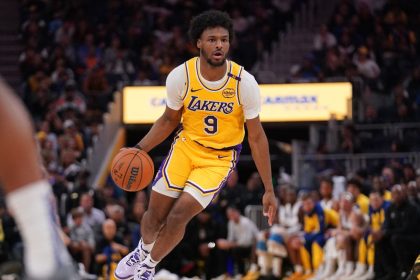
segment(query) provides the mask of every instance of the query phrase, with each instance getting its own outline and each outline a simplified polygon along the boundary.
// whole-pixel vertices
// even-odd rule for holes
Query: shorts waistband
[[[236,145],[237,146],[232,146],[219,149],[211,147],[206,146],[202,144],[195,140],[193,140],[194,142],[203,147],[206,148],[213,150],[220,151],[228,151],[236,148],[238,146]]]

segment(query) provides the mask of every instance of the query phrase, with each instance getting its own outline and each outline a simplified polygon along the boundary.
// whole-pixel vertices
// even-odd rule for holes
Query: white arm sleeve
[[[181,64],[172,70],[169,74],[166,80],[166,84],[167,98],[166,103],[168,107],[174,110],[178,110],[182,108],[183,104],[182,98],[186,83],[186,73],[184,64]]]
[[[241,80],[239,84],[239,93],[240,101],[243,107],[245,119],[251,119],[256,118],[259,114],[261,110],[261,103],[260,90],[258,84],[255,79],[250,73],[244,70],[241,76]]]

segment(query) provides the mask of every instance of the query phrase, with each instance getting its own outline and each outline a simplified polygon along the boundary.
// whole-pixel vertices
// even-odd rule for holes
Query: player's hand
[[[124,147],[120,148],[120,150],[118,151],[122,151],[128,149],[133,149],[142,150],[142,149],[137,143],[135,146],[131,147]]]
[[[277,200],[273,191],[266,191],[264,194],[262,201],[263,203],[263,215],[267,217],[268,219],[268,223],[271,227],[272,225],[274,220],[277,212],[277,204],[278,206]]]

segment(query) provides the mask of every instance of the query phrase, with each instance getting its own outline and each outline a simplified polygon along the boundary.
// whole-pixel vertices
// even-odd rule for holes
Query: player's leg
[[[175,203],[167,217],[166,222],[159,233],[157,240],[150,254],[141,265],[141,269],[136,276],[139,279],[151,279],[154,272],[154,266],[161,260],[180,242],[184,235],[187,223],[196,215],[209,205],[215,195],[223,184],[234,167],[234,164],[237,153],[232,151],[226,153],[226,159],[220,160],[215,154],[213,157],[206,155],[197,156],[198,161],[192,163],[197,167],[191,171],[182,193]],[[208,166],[202,168],[198,167],[200,162]],[[191,157],[194,157],[195,150],[190,152]]]
[[[145,259],[152,249],[159,232],[166,220],[167,216],[177,198],[165,195],[153,190],[150,197],[148,209],[144,214],[141,223],[141,229],[142,237],[137,248],[136,248],[122,259],[118,264],[115,273],[115,278],[124,280],[127,279],[132,279],[137,271],[141,261]],[[178,192],[173,195],[179,196]]]
[[[6,194],[20,189],[25,185],[42,180],[42,174],[35,140],[33,128],[30,121],[29,116],[21,103],[9,88],[0,81],[0,127],[2,131],[0,139],[0,152],[2,159],[0,162],[0,180],[4,189]]]
[[[5,191],[8,206],[14,216],[22,236],[25,247],[25,260],[26,272],[30,278],[39,279],[70,279],[71,275],[60,277],[56,270],[60,268],[59,272],[62,273],[71,269],[71,263],[67,251],[58,234],[58,226],[55,221],[54,200],[50,185],[43,178],[33,131],[29,117],[21,102],[16,98],[10,88],[0,81],[0,127],[3,133],[0,137],[0,153],[2,158],[0,162],[0,181]]]
[[[169,254],[182,239],[185,233],[185,229],[187,224],[190,220],[204,209],[203,205],[189,193],[183,192],[177,200],[169,213],[165,223],[160,231],[153,248],[151,252],[145,260],[141,263],[140,268],[134,279],[153,279],[154,271],[155,266],[167,255]]]
[[[148,208],[142,218],[141,227],[142,238],[137,247],[119,262],[114,274],[116,278],[121,280],[132,279],[137,270],[141,262],[145,259],[152,249],[159,232],[166,221],[169,212],[173,206],[175,201],[180,195],[190,172],[190,166],[189,161],[181,147],[183,143],[179,141],[180,137],[176,136],[170,151],[167,157],[161,165],[154,181]]]
[[[175,198],[163,195],[155,191],[152,191],[147,211],[144,213],[141,224],[142,239],[145,244],[149,244],[154,243],[157,238],[159,231],[165,222],[169,212],[173,206],[175,201]]]
[[[184,192],[179,198],[176,202],[173,208],[172,208],[162,229],[159,233],[159,236],[151,253],[150,256],[152,260],[159,261],[163,259],[182,239],[184,235],[186,226],[190,220],[204,209],[202,205],[193,197],[188,193]]]

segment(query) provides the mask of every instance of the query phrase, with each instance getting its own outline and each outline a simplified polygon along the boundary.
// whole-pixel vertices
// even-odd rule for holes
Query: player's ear
[[[201,49],[202,43],[201,39],[198,39],[196,43],[197,48]]]

